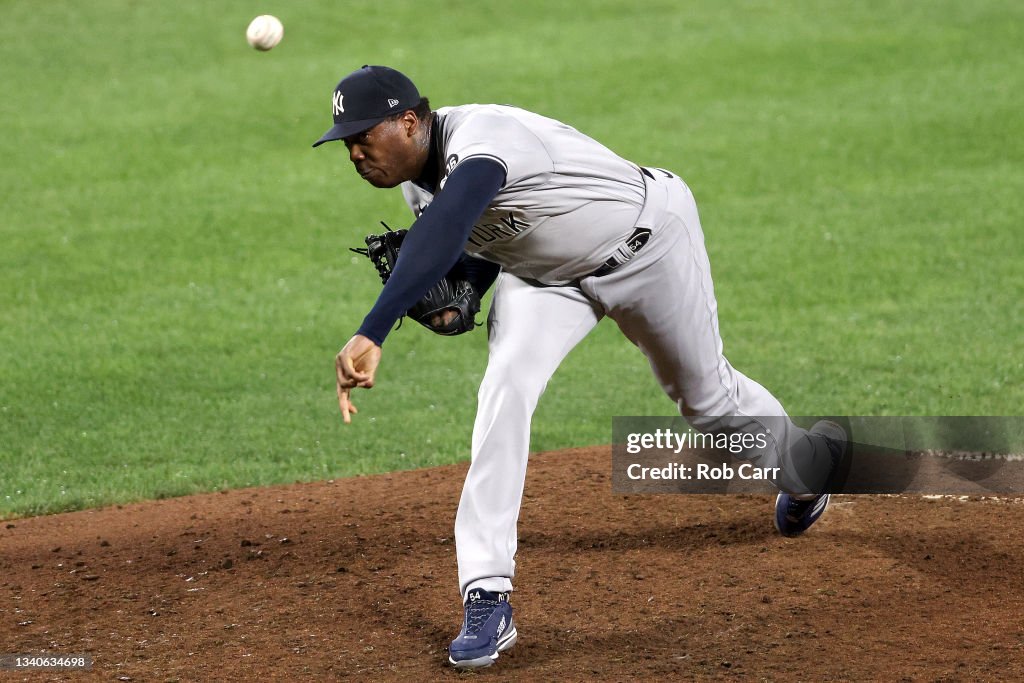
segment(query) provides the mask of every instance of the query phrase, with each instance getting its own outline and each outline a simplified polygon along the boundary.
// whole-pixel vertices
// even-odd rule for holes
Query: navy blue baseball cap
[[[312,145],[317,146],[325,142],[342,139],[369,129],[390,116],[413,108],[419,104],[421,98],[417,89],[410,79],[398,71],[388,67],[365,65],[340,80],[334,91],[332,101],[334,126]]]

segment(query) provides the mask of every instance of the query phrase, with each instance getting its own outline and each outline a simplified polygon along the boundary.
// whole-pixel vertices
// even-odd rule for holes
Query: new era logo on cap
[[[363,132],[398,112],[416,107],[421,99],[417,89],[410,79],[396,70],[383,66],[364,66],[342,79],[335,88],[332,99],[332,109],[334,124],[313,146],[317,146],[327,141],[338,140]]]

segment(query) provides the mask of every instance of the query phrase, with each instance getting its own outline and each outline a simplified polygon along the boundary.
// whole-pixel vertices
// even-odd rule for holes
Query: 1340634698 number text
[[[90,669],[92,665],[92,658],[85,655],[23,654],[10,654],[8,655],[0,655],[0,670],[51,670]]]

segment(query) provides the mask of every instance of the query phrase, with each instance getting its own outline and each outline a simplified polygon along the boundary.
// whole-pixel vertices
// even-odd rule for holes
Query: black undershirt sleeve
[[[457,166],[448,177],[442,190],[436,193],[433,200],[411,227],[403,242],[393,273],[357,332],[381,345],[396,321],[459,261],[474,224],[505,183],[505,168],[495,160],[481,157],[467,159]],[[492,274],[477,272],[477,279],[489,285],[497,274],[495,267]]]
[[[464,254],[460,258],[458,262],[462,272],[481,298],[493,283],[500,271],[500,266],[496,263]]]

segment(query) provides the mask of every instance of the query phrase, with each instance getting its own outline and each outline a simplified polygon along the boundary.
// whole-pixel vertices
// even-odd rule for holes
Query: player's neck
[[[440,132],[441,126],[436,112],[432,112],[427,122],[427,144],[426,159],[418,177],[412,182],[433,194],[437,192],[437,185],[440,178]]]

